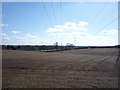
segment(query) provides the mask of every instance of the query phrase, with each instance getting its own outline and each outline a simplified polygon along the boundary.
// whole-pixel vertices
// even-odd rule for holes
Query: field
[[[3,87],[6,88],[118,88],[118,76],[117,57],[118,53],[117,49],[113,48],[88,48],[90,49],[85,49],[71,50],[60,52],[62,51],[56,52],[42,52],[13,50],[3,50],[2,53],[3,74]]]

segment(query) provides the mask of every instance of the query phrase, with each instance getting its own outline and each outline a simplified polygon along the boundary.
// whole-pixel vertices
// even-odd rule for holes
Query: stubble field
[[[118,50],[114,48],[94,48],[92,49],[87,49],[71,50],[60,52],[40,52],[30,51],[10,50],[3,50],[2,53],[2,63],[3,67],[2,71],[3,77],[2,76],[3,82],[3,88],[118,88],[118,71],[117,62],[116,62],[118,54]]]

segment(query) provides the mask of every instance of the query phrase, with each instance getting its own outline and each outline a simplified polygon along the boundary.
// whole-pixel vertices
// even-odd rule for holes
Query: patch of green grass
[[[35,50],[33,51],[42,52],[52,52],[61,51],[61,49],[50,49],[48,50]]]
[[[55,52],[59,51],[72,50],[76,48],[70,47],[68,48],[66,48],[62,49],[64,48],[60,49],[54,49],[42,50],[34,50],[32,51],[43,52]]]

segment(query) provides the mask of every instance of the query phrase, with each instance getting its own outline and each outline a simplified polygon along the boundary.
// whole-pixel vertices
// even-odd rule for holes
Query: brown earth
[[[113,48],[98,48],[96,49],[86,49],[72,50],[60,52],[41,52],[29,51],[9,50],[3,50],[2,53],[2,63],[3,67],[2,71],[3,77],[3,88],[118,88],[118,72],[117,61],[116,63],[118,53],[117,49]]]

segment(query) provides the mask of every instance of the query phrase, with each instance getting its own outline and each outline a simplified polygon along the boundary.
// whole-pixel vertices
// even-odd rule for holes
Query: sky
[[[2,32],[0,34],[3,46],[4,45],[53,45],[56,41],[60,45],[66,45],[68,42],[77,46],[105,46],[118,45],[118,3],[116,2],[3,2],[2,5],[2,24],[0,24],[2,28]]]

